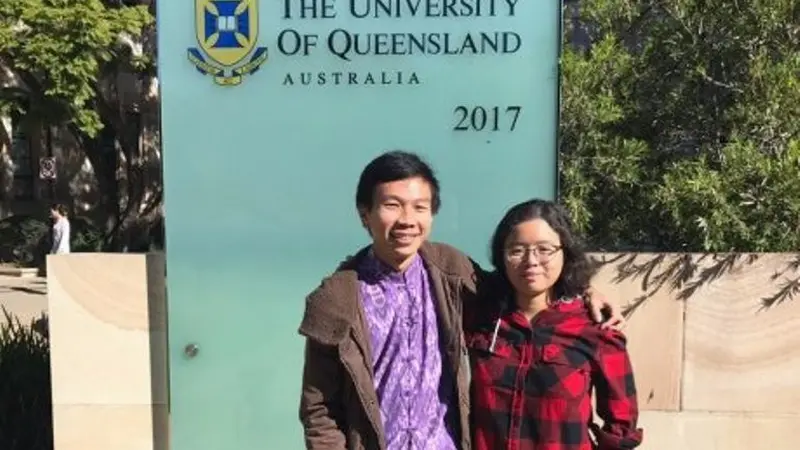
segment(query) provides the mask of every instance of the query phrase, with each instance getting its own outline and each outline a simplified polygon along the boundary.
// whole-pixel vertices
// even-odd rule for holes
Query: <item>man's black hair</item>
[[[419,156],[410,152],[397,150],[384,153],[371,161],[363,170],[359,179],[356,195],[356,205],[358,209],[371,210],[373,206],[375,189],[379,184],[419,177],[425,180],[430,186],[432,193],[432,202],[431,206],[433,214],[437,213],[440,206],[439,183],[432,168]]]

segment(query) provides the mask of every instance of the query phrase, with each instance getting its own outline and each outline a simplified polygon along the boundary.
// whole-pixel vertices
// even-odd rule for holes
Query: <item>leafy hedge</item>
[[[49,341],[46,332],[41,331],[41,324],[47,320],[43,317],[26,326],[3,308],[4,321],[0,326],[0,450],[53,450]]]
[[[51,221],[38,216],[17,215],[0,220],[0,262],[15,264],[22,267],[43,267],[45,259],[51,247]],[[71,248],[73,252],[90,252],[99,251],[102,244],[103,234],[83,217],[70,218],[71,232]]]
[[[567,205],[579,229],[597,250],[702,251],[780,252],[800,250],[800,16],[797,0],[778,0],[739,3],[726,0],[581,0],[567,2],[568,17],[562,63],[561,160],[562,201]]]

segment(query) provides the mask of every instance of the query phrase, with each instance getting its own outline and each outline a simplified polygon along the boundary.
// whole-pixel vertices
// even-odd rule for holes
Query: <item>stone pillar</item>
[[[51,356],[54,450],[167,450],[168,390],[166,336],[165,267],[163,254],[117,254],[87,253],[48,256],[47,271]]]

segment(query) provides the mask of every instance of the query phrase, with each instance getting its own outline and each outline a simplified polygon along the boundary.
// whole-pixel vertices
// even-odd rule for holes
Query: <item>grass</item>
[[[46,334],[35,330],[35,324],[42,318],[34,320],[30,325],[24,325],[4,308],[1,309],[5,320],[0,326],[0,450],[53,450],[49,342]]]

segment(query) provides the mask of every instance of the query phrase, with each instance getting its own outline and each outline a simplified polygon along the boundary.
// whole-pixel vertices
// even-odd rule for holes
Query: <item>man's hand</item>
[[[601,324],[601,328],[608,329],[620,330],[625,326],[626,322],[619,305],[610,301],[604,296],[590,287],[586,291],[587,303],[591,312],[593,319],[597,322]]]

